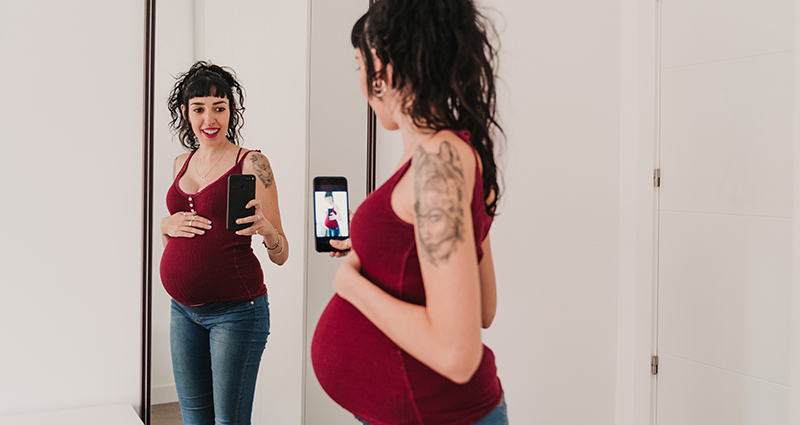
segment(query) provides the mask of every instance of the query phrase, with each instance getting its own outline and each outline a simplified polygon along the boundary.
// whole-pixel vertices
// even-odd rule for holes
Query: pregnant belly
[[[329,303],[322,315],[315,330],[311,348],[312,363],[318,380],[323,388],[333,400],[352,413],[369,422],[410,424],[419,423],[413,398],[406,376],[402,351],[350,303],[335,295]]]
[[[218,250],[202,249],[203,246],[188,238],[173,238],[166,246],[161,259],[160,274],[163,285],[168,294],[178,302],[189,305],[214,301],[228,300],[233,295],[244,291],[246,296],[247,289],[254,290],[255,286],[262,285],[261,269],[258,261],[248,247],[241,249],[234,247]],[[246,281],[248,286],[252,279],[254,287],[242,288]],[[242,281],[243,276],[246,280]]]

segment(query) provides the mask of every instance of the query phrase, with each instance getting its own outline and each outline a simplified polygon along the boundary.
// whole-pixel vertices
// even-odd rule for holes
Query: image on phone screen
[[[329,241],[333,239],[340,240],[349,238],[349,203],[346,179],[342,177],[317,177],[314,181],[314,191],[313,195],[316,247],[319,252],[333,251]]]

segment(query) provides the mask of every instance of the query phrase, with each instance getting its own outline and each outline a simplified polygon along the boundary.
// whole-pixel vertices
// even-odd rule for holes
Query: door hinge
[[[657,375],[658,373],[658,356],[652,356],[651,361],[651,374],[653,375]]]
[[[654,172],[654,186],[656,187],[660,187],[661,181],[661,172],[660,168],[656,168]]]

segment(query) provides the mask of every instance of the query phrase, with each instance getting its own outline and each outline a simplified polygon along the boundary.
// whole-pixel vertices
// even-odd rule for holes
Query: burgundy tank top
[[[335,295],[325,309],[317,325],[311,347],[312,364],[320,384],[332,399],[350,412],[373,425],[472,425],[491,412],[502,399],[502,389],[497,375],[493,352],[484,345],[482,360],[477,371],[467,384],[456,384],[423,364],[397,346],[349,302]],[[419,305],[425,305],[425,295],[415,241],[414,226],[401,220],[391,208],[391,195],[396,185],[411,165],[410,159],[385,183],[366,198],[351,220],[351,242],[361,261],[363,276],[396,298]],[[481,173],[476,165],[476,177],[471,208],[476,247],[479,261],[483,254],[481,244],[488,234],[493,219],[485,212]],[[468,134],[460,133],[461,138],[468,139]]]
[[[168,294],[179,303],[186,305],[245,300],[259,297],[266,294],[262,268],[252,249],[250,236],[239,236],[226,229],[227,199],[227,181],[230,174],[242,174],[242,167],[247,151],[227,173],[195,194],[187,194],[180,188],[179,181],[184,174],[194,152],[192,152],[175,179],[167,194],[166,201],[170,215],[181,211],[194,212],[212,221],[212,228],[204,234],[190,238],[176,237],[170,238],[164,250],[160,265],[160,274],[163,285]]]

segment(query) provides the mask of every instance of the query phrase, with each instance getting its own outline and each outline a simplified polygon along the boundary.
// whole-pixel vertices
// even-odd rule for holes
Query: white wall
[[[621,1],[526,2],[511,0],[485,2],[497,9],[505,21],[497,21],[501,39],[499,111],[507,136],[507,153],[500,158],[506,190],[491,234],[498,286],[498,313],[494,324],[484,335],[484,341],[497,355],[498,373],[505,389],[511,423],[610,424],[615,422],[620,193],[621,53]]]
[[[194,45],[192,0],[156,2],[156,19],[155,82],[154,105],[154,138],[153,215],[154,219],[153,240],[153,284],[151,366],[151,403],[156,404],[178,401],[172,371],[169,339],[170,299],[160,280],[159,267],[163,247],[160,229],[160,220],[169,214],[165,201],[167,189],[172,182],[172,166],[174,158],[183,152],[181,145],[172,135],[168,129],[170,115],[166,105],[169,92],[174,84],[174,77],[187,70],[194,60]]]
[[[800,425],[800,354],[800,303],[800,277],[800,55],[794,54],[794,94],[794,108],[793,115],[794,119],[793,150],[793,193],[792,268],[792,297],[791,304],[792,312],[791,379],[790,385],[791,389],[790,402],[791,415],[790,420],[791,425]],[[795,52],[800,43],[800,0],[794,0],[794,40]]]
[[[125,403],[138,407],[140,379],[142,177],[144,41],[144,2],[139,0],[104,1],[78,2],[43,1],[7,2],[3,5],[4,24],[0,27],[0,81],[4,98],[0,105],[0,125],[4,130],[4,150],[0,177],[3,199],[0,220],[4,224],[0,244],[0,276],[4,300],[0,315],[2,348],[0,355],[0,416],[58,409]]]

